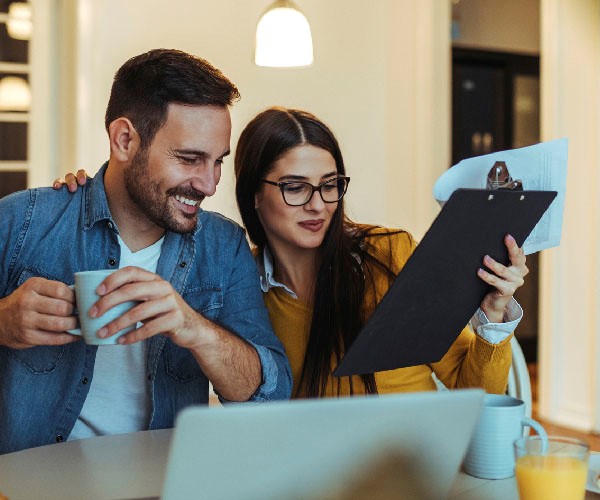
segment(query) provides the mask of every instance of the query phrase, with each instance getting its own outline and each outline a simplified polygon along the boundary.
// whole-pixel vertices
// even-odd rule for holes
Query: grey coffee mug
[[[130,326],[107,338],[101,338],[97,336],[97,332],[108,323],[119,317],[137,304],[138,302],[132,301],[126,302],[118,305],[105,312],[103,315],[96,318],[91,318],[88,313],[93,304],[99,300],[100,296],[96,294],[96,289],[103,280],[117,270],[107,269],[108,270],[88,271],[75,273],[75,285],[70,287],[75,290],[79,328],[68,330],[68,333],[82,336],[86,344],[95,345],[112,345],[116,344],[119,337],[126,333],[135,329],[135,325]]]
[[[515,462],[513,443],[523,436],[525,427],[530,427],[547,442],[547,435],[541,424],[534,420],[525,416],[525,406],[523,401],[506,395],[495,395],[487,394],[484,399],[484,406],[470,443],[464,462],[464,471],[473,476],[486,479],[502,479],[514,476]]]

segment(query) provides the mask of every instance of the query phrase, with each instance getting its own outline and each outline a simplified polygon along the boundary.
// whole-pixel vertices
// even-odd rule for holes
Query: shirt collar
[[[84,228],[89,229],[97,222],[103,220],[108,220],[113,223],[107,200],[104,183],[104,175],[109,162],[105,162],[94,177],[88,180],[89,187],[86,194],[85,224]]]
[[[273,276],[273,259],[270,251],[266,245],[262,253],[258,253],[255,258],[257,266],[259,271],[261,288],[264,293],[266,293],[272,288],[280,287],[281,288],[295,299],[299,297],[288,287],[286,285],[275,280]]]

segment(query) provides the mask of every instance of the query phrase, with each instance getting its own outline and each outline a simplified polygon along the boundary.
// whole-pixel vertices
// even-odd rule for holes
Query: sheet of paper
[[[493,153],[463,160],[449,169],[437,180],[433,190],[435,199],[443,204],[457,188],[486,189],[489,172],[497,162],[504,162],[513,180],[521,180],[523,190],[546,190],[557,191],[558,195],[525,242],[523,246],[526,255],[559,245],[561,236],[566,185],[568,140],[564,138],[523,148]]]

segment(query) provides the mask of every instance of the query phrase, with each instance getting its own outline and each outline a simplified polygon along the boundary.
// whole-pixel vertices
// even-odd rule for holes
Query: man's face
[[[166,123],[160,128],[149,147],[143,151],[138,151],[125,173],[125,181],[128,194],[144,215],[159,227],[175,232],[184,233],[193,231],[196,226],[199,205],[206,196],[212,196],[220,179],[223,159],[230,151],[231,120],[227,107],[209,106],[189,106],[170,103]]]

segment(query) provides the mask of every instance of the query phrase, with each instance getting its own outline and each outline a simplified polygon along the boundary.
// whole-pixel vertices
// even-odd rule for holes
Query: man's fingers
[[[42,326],[43,322],[49,326],[50,322],[44,321],[38,321],[36,327],[28,328],[23,329],[15,339],[16,343],[12,346],[20,346],[20,348],[29,347],[40,345],[59,345],[72,342],[77,340],[82,337],[67,333],[66,330],[49,330]],[[67,329],[73,329],[78,325],[69,322],[70,327]]]
[[[127,267],[120,269],[109,276],[100,284],[96,291],[100,295],[105,295],[110,293],[126,284],[140,282],[160,281],[161,279],[158,275],[134,266],[127,266]]]
[[[126,334],[118,339],[118,344],[129,344],[141,341],[160,333],[171,331],[173,329],[176,322],[176,313],[172,311],[166,314],[160,315],[144,323],[140,328]]]
[[[37,313],[57,316],[62,317],[73,316],[75,306],[74,303],[66,300],[43,296],[38,296],[35,300],[35,309]]]
[[[48,314],[32,313],[25,321],[24,326],[32,331],[59,332],[65,332],[68,330],[77,328],[77,318],[74,316],[56,316]]]
[[[19,349],[23,349],[41,345],[57,346],[75,342],[81,339],[81,337],[76,335],[72,335],[68,333],[64,333],[44,331],[34,331],[26,333],[19,342],[11,346],[12,348]]]
[[[64,184],[64,182],[62,178],[57,178],[53,181],[52,185],[53,189],[58,190],[62,189],[61,188]]]
[[[72,343],[81,340],[81,336],[67,333],[57,333],[52,334],[53,338],[49,337],[49,341],[56,342],[52,345],[62,345]]]
[[[37,295],[58,299],[74,303],[75,299],[74,291],[65,284],[60,282],[38,277],[34,277],[27,280],[21,287],[23,292],[33,292]]]
[[[101,297],[90,310],[90,316],[95,317],[100,316],[110,309],[121,303],[132,301],[143,302],[159,299],[168,296],[172,290],[170,284],[161,280],[161,281],[140,282],[128,283]]]
[[[119,317],[107,324],[100,333],[102,337],[110,336],[130,326],[135,325],[139,322],[145,322],[151,319],[164,314],[173,309],[173,303],[167,298],[164,300],[154,300],[140,303]]]

